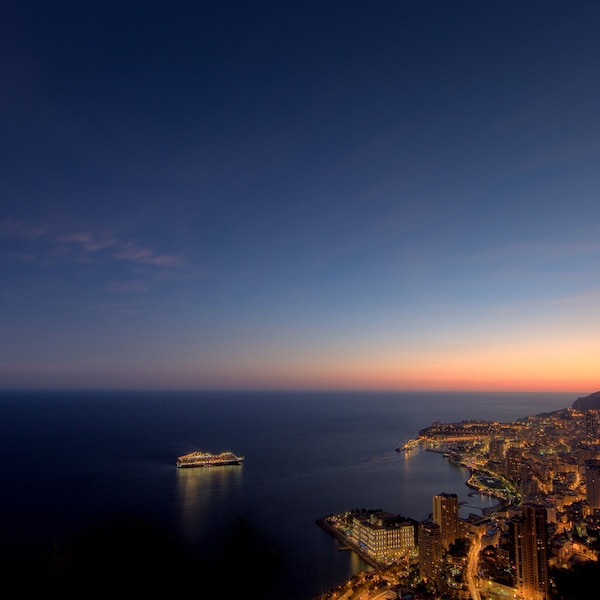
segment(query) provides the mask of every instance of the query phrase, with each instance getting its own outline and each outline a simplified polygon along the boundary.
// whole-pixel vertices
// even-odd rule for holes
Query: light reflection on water
[[[420,520],[427,518],[433,510],[432,496],[442,492],[458,494],[460,504],[460,515],[463,519],[468,517],[470,513],[481,515],[483,509],[496,505],[499,501],[491,496],[474,493],[473,489],[466,485],[470,472],[466,468],[452,464],[439,453],[426,451],[419,448],[402,454],[403,460],[398,463],[399,467],[400,489],[402,489],[402,514]]]
[[[242,465],[234,466],[216,466],[208,468],[177,468],[177,494],[183,535],[190,541],[198,539],[207,527],[215,511],[220,506],[226,505],[235,491],[242,486]]]
[[[0,440],[3,480],[2,513],[12,515],[1,532],[6,540],[26,543],[29,552],[39,537],[41,544],[70,534],[81,525],[115,512],[155,518],[206,554],[218,549],[229,529],[241,519],[255,527],[263,541],[278,548],[287,568],[278,598],[301,600],[334,586],[365,567],[352,552],[338,552],[335,540],[315,524],[315,519],[354,508],[377,508],[420,520],[432,513],[432,496],[442,492],[458,494],[464,515],[496,502],[492,497],[474,495],[465,484],[468,472],[451,464],[442,455],[421,450],[404,455],[393,450],[436,420],[451,422],[468,418],[509,420],[570,405],[580,394],[378,393],[96,393],[0,394],[0,421],[4,426]],[[248,457],[243,467],[222,467],[207,469],[175,469],[174,458],[199,445],[214,448],[231,448]],[[50,492],[40,504],[38,490],[41,481]],[[40,455],[44,457],[44,469],[38,469]]]

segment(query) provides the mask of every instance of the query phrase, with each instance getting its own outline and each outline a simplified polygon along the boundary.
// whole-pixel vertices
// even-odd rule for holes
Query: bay
[[[262,599],[310,600],[368,566],[351,552],[340,552],[336,542],[314,523],[320,517],[354,508],[378,508],[422,521],[430,512],[434,493],[458,493],[463,513],[476,512],[491,502],[487,497],[469,497],[465,471],[454,467],[437,454],[422,451],[405,455],[394,449],[435,420],[447,422],[474,419],[506,421],[567,406],[584,393],[534,394],[430,392],[5,392],[0,395],[0,461],[4,490],[0,504],[3,516],[2,559],[6,576],[32,579],[58,548],[65,547],[72,538],[101,524],[135,519],[166,532],[199,566],[226,556],[230,568],[244,579],[246,591],[259,586]],[[246,457],[241,467],[181,470],[175,469],[176,456],[195,450],[219,451],[230,450]],[[235,597],[238,589],[230,583],[218,597]]]

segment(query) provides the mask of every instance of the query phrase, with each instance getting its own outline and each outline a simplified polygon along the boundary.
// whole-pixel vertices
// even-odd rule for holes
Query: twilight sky
[[[583,1],[296,1],[98,2],[10,0],[3,4],[0,26],[1,67],[0,124],[0,388],[252,388],[596,391],[600,380],[600,3]]]

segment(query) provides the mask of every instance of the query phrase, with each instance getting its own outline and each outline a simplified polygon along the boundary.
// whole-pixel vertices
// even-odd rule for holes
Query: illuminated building
[[[494,461],[501,462],[504,460],[505,447],[505,443],[504,439],[500,438],[493,438],[490,440],[489,453],[489,458]]]
[[[585,461],[586,491],[586,496],[590,509],[593,511],[600,508],[600,460],[591,459]]]
[[[539,490],[539,486],[537,481],[533,479],[526,479],[522,481],[519,488],[521,496],[522,498],[526,498],[538,494]]]
[[[522,450],[517,447],[510,447],[505,454],[505,473],[507,478],[514,483],[519,483],[521,480],[521,470],[523,455]]]
[[[352,532],[352,538],[361,549],[379,561],[388,562],[415,550],[416,544],[415,535],[416,523],[401,517],[377,511],[364,514],[360,513],[353,517]]]
[[[433,521],[439,525],[442,545],[446,550],[454,543],[459,536],[459,503],[457,494],[450,494],[442,493],[433,497]]]
[[[595,411],[586,411],[585,416],[586,437],[591,441],[597,440],[598,436],[597,412]]]
[[[419,573],[421,578],[425,581],[430,581],[437,582],[439,578],[440,569],[443,553],[440,526],[431,520],[427,520],[419,523],[418,534],[418,553]]]
[[[514,551],[514,559],[516,564],[517,580],[517,586],[519,597],[523,600],[549,600],[548,552],[547,520],[545,507],[535,504],[523,504],[522,509],[522,516],[513,521]]]

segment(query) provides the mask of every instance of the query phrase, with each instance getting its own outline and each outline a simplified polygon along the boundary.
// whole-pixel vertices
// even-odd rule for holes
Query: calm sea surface
[[[49,393],[1,393],[0,398],[2,493],[2,565],[9,574],[32,578],[38,563],[55,544],[61,544],[98,523],[131,518],[154,524],[174,537],[190,552],[208,561],[223,554],[229,540],[236,539],[234,564],[263,560],[276,565],[263,598],[308,600],[368,567],[352,553],[339,551],[337,543],[314,523],[316,518],[354,508],[377,508],[421,520],[430,515],[432,495],[442,492],[457,493],[464,503],[463,517],[491,503],[488,498],[468,496],[465,473],[434,453],[418,452],[406,456],[393,450],[435,420],[448,422],[474,418],[506,421],[571,405],[580,394],[437,393],[220,393],[130,393],[53,392]],[[176,456],[195,450],[219,451],[230,450],[246,457],[242,467],[182,470],[175,469]]]

